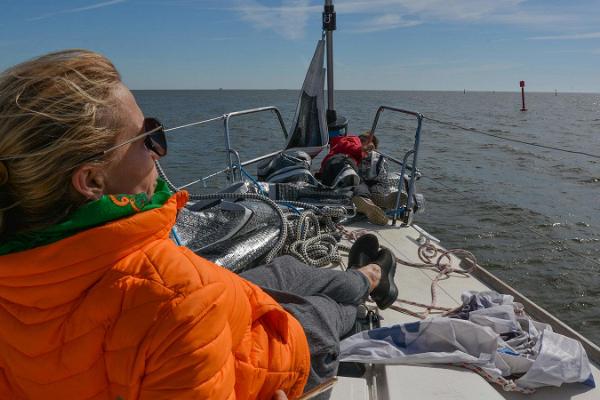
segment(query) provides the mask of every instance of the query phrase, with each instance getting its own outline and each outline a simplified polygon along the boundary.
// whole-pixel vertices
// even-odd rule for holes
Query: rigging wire
[[[427,116],[423,116],[424,119],[443,125],[449,126],[467,131],[484,135],[507,141],[548,149],[552,150],[581,155],[598,159],[600,159],[600,155],[585,152],[581,151],[570,150],[553,146],[544,145],[533,142],[524,141],[522,140],[509,138],[491,133],[475,129],[476,128],[467,128],[455,123],[440,120]]]
[[[538,236],[548,241],[553,244],[561,247],[571,254],[579,257],[599,266],[600,266],[600,261],[594,259],[586,255],[573,250],[564,244],[556,240],[551,238],[536,230],[526,225],[521,225],[521,226]],[[463,199],[470,202],[471,200],[452,187],[427,176],[422,176],[422,178],[425,178],[453,192]],[[508,216],[496,210],[488,210],[495,213],[501,217],[506,219]]]
[[[480,134],[498,139],[537,147],[595,158],[600,159],[600,155],[585,152],[566,149],[553,146],[544,145],[532,142],[509,138],[473,128],[468,128],[455,123],[444,121],[424,115],[423,119],[428,120],[443,125],[448,126],[466,131]],[[544,239],[549,241],[553,244],[561,246],[568,252],[583,259],[600,266],[600,262],[583,254],[576,252],[560,242],[541,233],[528,226],[524,226],[527,230]],[[213,118],[183,125],[168,129],[165,129],[165,132],[192,126],[200,125],[225,118],[223,116]],[[468,199],[455,189],[430,177],[424,176],[424,178],[428,179],[439,185],[440,185],[453,192],[466,200]],[[491,211],[504,218],[508,217],[495,209]],[[178,188],[181,189],[201,180],[199,180]],[[161,168],[159,164],[159,173]]]
[[[439,124],[449,126],[467,131],[481,134],[499,139],[538,147],[575,154],[582,155],[594,158],[600,158],[600,155],[593,154],[584,152],[565,149],[552,146],[542,145],[537,143],[508,138],[487,132],[482,131],[472,128],[467,128],[455,123],[443,121],[431,117],[425,116],[423,118]],[[600,262],[592,258],[571,249],[567,246],[554,239],[551,238],[528,226],[523,226],[529,231],[553,244],[563,247],[567,252],[600,266]],[[468,199],[455,189],[450,186],[424,175],[423,177],[432,181],[435,183],[440,185],[453,192],[463,199],[468,201]],[[507,216],[496,210],[491,211],[504,218],[507,218]]]
[[[170,128],[164,129],[164,132],[169,132],[175,130],[189,127],[194,126],[202,125],[211,122],[224,119],[226,115],[222,115],[222,116],[215,117],[208,119],[200,121],[190,123]]]

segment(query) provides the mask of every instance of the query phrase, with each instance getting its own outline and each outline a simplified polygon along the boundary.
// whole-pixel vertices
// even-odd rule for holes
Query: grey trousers
[[[340,338],[350,331],[355,324],[357,308],[368,296],[370,284],[365,275],[356,271],[342,271],[310,267],[290,256],[283,256],[275,259],[270,263],[239,274],[244,278],[260,286],[298,320],[303,327],[308,340],[311,356],[311,370],[305,391],[321,383],[337,374]]]

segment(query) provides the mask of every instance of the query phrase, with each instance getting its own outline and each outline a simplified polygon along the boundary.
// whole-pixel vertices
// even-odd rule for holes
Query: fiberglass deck
[[[427,399],[450,400],[494,400],[515,399],[544,400],[572,399],[577,400],[600,400],[600,388],[591,389],[581,384],[566,384],[559,388],[543,388],[530,395],[504,391],[500,388],[487,382],[476,373],[456,367],[418,366],[377,366],[367,372],[368,379],[340,377],[333,390],[331,399],[348,400]],[[391,248],[397,256],[408,261],[420,262],[417,254],[419,231],[412,227],[379,227],[364,223],[352,225],[351,229],[365,228],[377,234],[381,245]],[[432,270],[409,267],[398,264],[396,278],[400,298],[426,304],[431,304],[431,282],[437,274]],[[454,307],[460,305],[460,294],[467,290],[485,291],[491,289],[472,276],[464,277],[454,274],[451,278],[440,282],[437,293],[437,306]],[[418,318],[392,310],[382,310],[381,314],[384,318],[382,326],[414,321]],[[591,363],[596,384],[600,384],[600,371],[597,364]],[[418,307],[405,306],[417,312],[423,311]]]

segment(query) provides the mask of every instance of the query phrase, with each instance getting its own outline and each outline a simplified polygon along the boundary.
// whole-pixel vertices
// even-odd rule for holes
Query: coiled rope
[[[349,251],[349,248],[340,244],[335,230],[326,229],[322,230],[319,217],[312,211],[303,211],[300,215],[294,214],[288,214],[288,241],[287,252],[307,264],[316,267],[321,267],[332,264],[340,264],[342,260],[339,250]],[[329,215],[322,215],[320,220],[331,221],[332,217]]]
[[[462,305],[454,308],[450,308],[437,306],[437,290],[440,281],[450,278],[451,274],[455,273],[466,276],[478,267],[475,256],[466,250],[460,249],[443,250],[427,239],[418,249],[418,254],[422,263],[414,263],[395,256],[397,262],[410,267],[432,269],[438,272],[431,285],[431,304],[424,304],[403,299],[398,299],[389,308],[412,316],[421,319],[425,319],[429,317],[433,310],[440,312],[442,316],[446,316],[462,309]],[[516,392],[524,394],[532,394],[536,390],[520,387],[512,380],[501,376],[493,377],[480,367],[475,365],[464,363],[455,363],[450,365],[467,369],[476,373],[489,382],[500,386],[505,391]],[[345,230],[343,236],[352,242],[369,231],[365,229],[351,231]],[[465,269],[452,267],[451,255],[457,256],[466,265]],[[423,308],[424,312],[418,313],[397,305],[402,303]]]
[[[431,294],[431,304],[423,304],[404,299],[397,299],[396,303],[401,304],[401,303],[424,308],[423,312],[417,313],[395,304],[393,304],[390,308],[413,316],[422,319],[428,318],[433,310],[442,312],[442,317],[461,309],[462,305],[455,308],[450,308],[437,306],[437,292],[440,281],[449,279],[452,273],[467,276],[478,267],[476,257],[469,251],[462,249],[456,249],[444,250],[434,244],[428,239],[418,247],[418,255],[422,263],[415,263],[408,261],[396,256],[396,261],[404,265],[416,268],[425,268],[437,271],[437,274],[432,281],[430,290]],[[452,262],[451,255],[456,256],[460,261],[459,265],[464,263],[465,268],[452,267]]]
[[[335,234],[339,227],[333,222],[334,218],[343,218],[346,214],[344,207],[326,207],[320,208],[308,203],[289,201],[279,202],[283,205],[306,209],[299,214],[295,213],[285,213],[277,203],[264,195],[256,193],[215,193],[211,194],[190,194],[190,200],[234,199],[246,199],[264,201],[278,214],[280,221],[280,233],[276,243],[265,258],[265,263],[269,263],[277,256],[283,254],[289,254],[309,265],[316,267],[321,267],[331,264],[339,264],[341,260],[340,250],[348,251],[348,248],[340,244]],[[168,178],[164,170],[157,160],[156,165],[159,174],[165,181],[171,190],[177,191],[177,188]],[[251,180],[253,184],[258,185],[255,180]]]
[[[203,195],[191,194],[190,198],[194,200],[219,199],[250,199],[263,201],[276,211],[281,221],[279,238],[276,244],[266,256],[265,262],[269,262],[281,252],[288,253],[307,264],[316,267],[321,267],[331,264],[339,264],[342,258],[338,251],[349,251],[349,247],[340,244],[334,233],[338,232],[352,243],[368,230],[349,231],[332,220],[347,215],[343,208],[324,207],[320,209],[312,204],[290,201],[280,202],[284,205],[306,209],[299,214],[295,213],[284,213],[279,205],[264,195],[251,193],[240,194],[234,193],[217,193]],[[443,316],[459,310],[462,306],[453,309],[437,306],[437,288],[441,280],[449,279],[452,273],[467,275],[478,266],[475,255],[463,249],[444,250],[436,246],[428,240],[419,246],[418,253],[422,263],[413,263],[395,256],[397,262],[414,268],[429,268],[439,271],[431,285],[431,304],[427,305],[403,299],[397,299],[395,303],[403,303],[424,308],[425,312],[417,313],[395,304],[389,308],[422,319],[427,318],[433,310],[444,312]],[[502,377],[494,378],[478,367],[467,364],[453,364],[471,370],[490,382],[500,385],[506,391],[513,391],[526,394],[533,393],[534,390],[521,388],[512,381]],[[467,264],[467,269],[453,268],[450,255],[462,256],[462,262]],[[158,172],[172,190],[178,190],[166,175],[160,164],[156,162]],[[321,231],[322,222],[325,226],[326,232]]]
[[[431,314],[433,310],[441,312],[443,316],[450,314],[461,309],[463,305],[453,308],[443,307],[437,306],[437,292],[440,281],[450,278],[453,273],[466,276],[478,267],[476,257],[469,251],[462,249],[455,249],[445,250],[435,245],[427,238],[425,242],[418,247],[418,253],[421,263],[416,263],[405,260],[395,255],[396,262],[410,267],[431,269],[438,272],[431,284],[431,304],[425,304],[403,299],[398,299],[389,308],[412,316],[421,319],[426,319]],[[370,232],[368,229],[348,230],[342,227],[343,236],[352,243],[361,236]],[[452,262],[451,255],[458,257],[461,263],[465,263],[465,268],[457,268],[452,266]],[[426,309],[422,312],[418,313],[398,305],[402,303]]]
[[[341,251],[349,251],[349,247],[339,244],[340,235],[338,226],[333,220],[346,217],[347,213],[344,207],[331,207],[327,206],[319,208],[313,204],[294,201],[277,201],[287,207],[292,207],[295,212],[286,214],[288,227],[288,238],[284,253],[292,255],[306,264],[316,267],[322,267],[332,264],[340,264],[342,260]],[[306,210],[300,213],[298,209]]]

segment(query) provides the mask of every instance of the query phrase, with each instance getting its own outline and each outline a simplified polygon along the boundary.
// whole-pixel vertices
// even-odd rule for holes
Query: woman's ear
[[[87,164],[79,167],[75,170],[72,176],[72,184],[76,191],[81,194],[86,198],[90,200],[97,200],[104,194],[105,184],[105,177],[102,170],[99,166]]]

